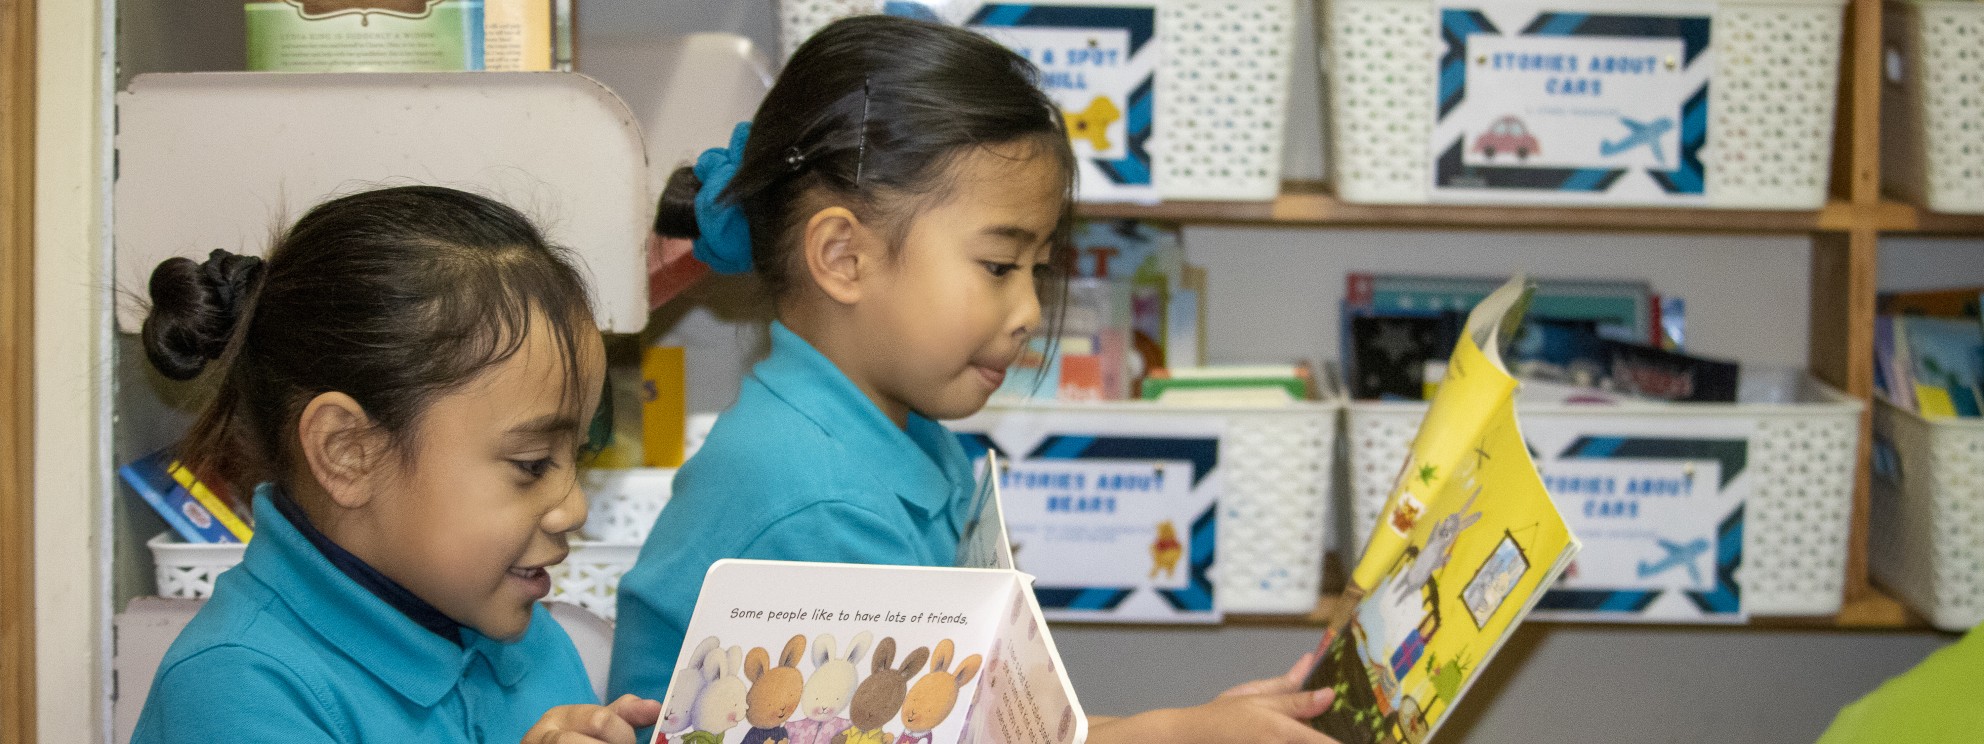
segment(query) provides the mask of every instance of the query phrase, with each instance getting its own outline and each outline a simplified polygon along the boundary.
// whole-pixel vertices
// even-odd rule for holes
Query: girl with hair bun
[[[959,442],[937,421],[964,417],[981,409],[1032,336],[1054,339],[1072,219],[1075,162],[1060,109],[1038,88],[1031,64],[993,41],[961,29],[889,16],[862,16],[831,23],[796,50],[750,123],[739,124],[728,147],[712,150],[673,176],[663,196],[655,230],[666,237],[694,238],[696,254],[718,272],[756,272],[775,306],[770,355],[743,380],[737,403],[720,417],[699,451],[681,470],[636,564],[621,580],[610,689],[657,698],[665,694],[705,572],[717,560],[731,558],[951,566],[973,488],[973,472]],[[1327,741],[1302,723],[1325,708],[1329,694],[1296,692],[1307,658],[1286,676],[1245,685],[1205,705],[1096,722],[1092,741]]]
[[[149,281],[152,304],[141,334],[150,363],[171,380],[211,377],[216,391],[177,451],[193,471],[252,491],[256,530],[240,565],[219,577],[212,598],[173,643],[157,670],[133,742],[634,742],[635,729],[653,724],[659,704],[629,696],[601,707],[570,639],[538,603],[551,588],[546,568],[561,561],[588,508],[573,471],[603,385],[603,350],[583,282],[564,251],[550,245],[521,213],[489,199],[443,187],[403,187],[353,194],[317,205],[282,235],[265,260],[215,251],[205,263],[177,257],[159,264]]]

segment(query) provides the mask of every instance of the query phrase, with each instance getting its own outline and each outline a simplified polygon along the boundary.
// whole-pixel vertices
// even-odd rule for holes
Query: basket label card
[[[1536,617],[1617,622],[1737,623],[1748,619],[1741,596],[1745,503],[1757,475],[1749,466],[1749,422],[1727,422],[1698,418],[1559,416],[1538,413],[1525,422],[1540,474],[1560,512],[1585,545],[1572,566],[1537,604]]]
[[[1434,32],[1440,40],[1431,153],[1434,198],[1444,202],[1505,201],[1516,192],[1526,201],[1693,206],[1704,202],[1705,175],[1701,152],[1707,140],[1710,78],[1714,62],[1710,43],[1711,5],[1662,3],[1663,14],[1614,14],[1464,0],[1440,3]]]

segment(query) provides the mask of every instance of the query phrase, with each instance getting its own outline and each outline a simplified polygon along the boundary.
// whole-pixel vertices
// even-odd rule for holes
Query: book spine
[[[245,543],[252,537],[252,528],[245,524],[233,507],[221,499],[177,460],[168,464],[167,469],[173,480],[212,515],[235,539]]]

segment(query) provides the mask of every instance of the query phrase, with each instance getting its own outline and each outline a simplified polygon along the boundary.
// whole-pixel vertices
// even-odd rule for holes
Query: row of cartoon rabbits
[[[949,639],[939,641],[934,654],[920,646],[909,653],[899,668],[893,666],[897,642],[886,636],[876,646],[870,674],[857,685],[857,664],[866,653],[872,635],[864,631],[853,638],[846,655],[838,655],[835,638],[824,633],[814,640],[813,676],[803,680],[798,664],[806,649],[805,636],[795,635],[785,645],[775,667],[764,648],[754,648],[746,655],[737,645],[724,650],[716,636],[702,641],[679,670],[657,730],[678,744],[721,744],[726,733],[744,721],[751,725],[740,744],[932,744],[932,731],[950,716],[962,690],[978,673],[982,659],[976,653],[951,670],[954,647]],[[904,731],[899,735],[883,731],[900,713]],[[928,673],[909,684],[928,659]]]

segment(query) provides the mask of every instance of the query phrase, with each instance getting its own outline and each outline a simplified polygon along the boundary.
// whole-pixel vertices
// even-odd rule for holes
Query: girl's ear
[[[345,393],[327,392],[317,396],[308,403],[299,418],[298,431],[302,452],[315,479],[328,493],[334,503],[345,508],[360,508],[369,501],[370,493],[365,476],[371,471],[378,450],[374,425],[362,405]]]
[[[813,215],[807,222],[801,247],[807,273],[824,294],[836,302],[848,305],[858,302],[861,297],[861,278],[880,256],[873,253],[872,236],[850,210],[837,206],[823,209]]]

